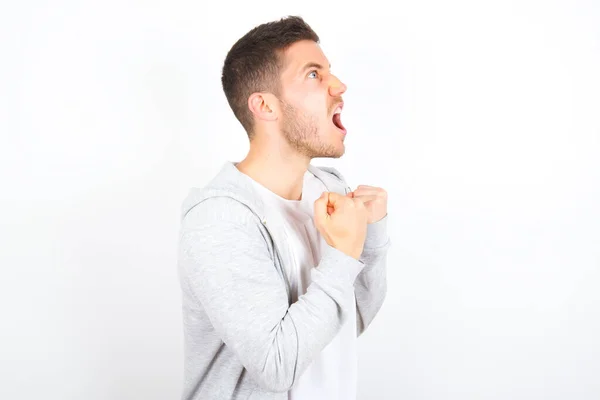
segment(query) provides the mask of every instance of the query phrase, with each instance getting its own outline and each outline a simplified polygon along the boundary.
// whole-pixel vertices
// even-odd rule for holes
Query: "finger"
[[[384,189],[380,188],[368,188],[362,187],[364,188],[358,188],[354,191],[355,195],[378,195],[382,197],[385,197],[387,193]]]
[[[373,189],[379,189],[379,187],[367,185],[360,185],[356,188],[359,189],[357,188]]]
[[[346,196],[344,196],[336,192],[328,192],[328,204],[333,206],[334,208],[338,208],[340,203],[341,203],[345,200]]]
[[[354,192],[355,196],[358,195],[364,195],[368,194],[369,195],[373,195],[377,194],[381,192],[381,190],[377,188],[357,188]]]
[[[365,201],[359,198],[353,198],[352,200],[355,206],[355,207],[364,208],[365,206]]]
[[[358,195],[354,197],[354,199],[358,199],[365,203],[369,201],[375,200],[379,198],[379,196],[375,195]]]
[[[316,220],[321,220],[325,219],[328,215],[328,199],[327,192],[323,192],[319,198],[314,202],[314,215]]]

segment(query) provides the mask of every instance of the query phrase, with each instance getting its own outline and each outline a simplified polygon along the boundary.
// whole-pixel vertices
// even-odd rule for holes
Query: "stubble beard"
[[[315,117],[299,113],[295,107],[283,101],[281,103],[284,115],[281,130],[286,140],[295,151],[309,159],[321,157],[330,158],[340,158],[343,154],[343,150],[341,151],[334,146],[323,142],[318,134],[318,122]]]

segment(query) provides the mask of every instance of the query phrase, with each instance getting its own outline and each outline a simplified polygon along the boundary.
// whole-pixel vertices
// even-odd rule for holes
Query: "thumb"
[[[345,196],[340,194],[336,192],[330,192],[329,195],[328,199],[328,203],[335,209],[339,208],[340,206],[345,200],[343,200]]]
[[[327,210],[328,200],[328,196],[329,198],[328,192],[323,192],[319,198],[314,202],[314,215],[316,220],[320,222],[325,220],[328,216]]]

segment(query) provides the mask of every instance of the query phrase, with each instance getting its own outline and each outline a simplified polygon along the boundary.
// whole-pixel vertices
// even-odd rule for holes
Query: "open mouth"
[[[343,125],[341,121],[341,112],[343,107],[343,103],[342,102],[335,110],[332,119],[334,125],[345,134],[346,133],[346,129]]]

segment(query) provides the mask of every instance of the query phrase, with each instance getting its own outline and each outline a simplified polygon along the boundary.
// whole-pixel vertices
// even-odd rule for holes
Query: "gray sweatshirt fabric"
[[[218,399],[288,399],[287,393],[311,362],[337,334],[352,310],[341,300],[354,291],[356,297],[357,337],[364,332],[382,306],[387,291],[386,258],[391,242],[387,232],[388,215],[379,221],[368,225],[363,254],[358,261],[331,246],[326,247],[319,264],[311,270],[311,284],[304,295],[292,304],[290,288],[278,248],[282,245],[274,242],[265,219],[265,206],[255,192],[250,178],[235,167],[237,162],[226,161],[218,173],[206,186],[191,188],[182,205],[178,255],[178,269],[182,294],[184,349],[184,378],[181,400]],[[330,191],[345,194],[351,191],[342,175],[334,168],[309,164],[309,169]]]

